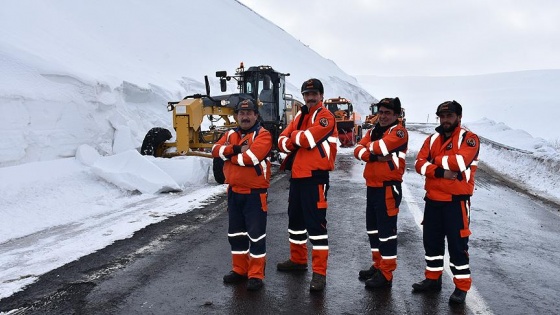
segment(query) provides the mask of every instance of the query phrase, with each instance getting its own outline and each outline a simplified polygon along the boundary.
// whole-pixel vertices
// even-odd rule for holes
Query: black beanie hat
[[[322,82],[317,79],[313,78],[306,81],[302,84],[301,91],[302,94],[307,93],[305,92],[316,91],[320,93],[320,94],[324,94],[324,90]]]
[[[234,111],[235,111],[236,114],[239,110],[252,110],[258,113],[258,108],[255,104],[254,102],[249,99],[245,99],[245,100],[240,101]]]
[[[401,103],[398,97],[394,97],[396,98],[384,98],[376,105],[379,107],[383,106],[385,108],[393,110],[394,113],[400,115],[401,113]]]
[[[459,103],[454,100],[452,101],[447,101],[441,104],[437,107],[436,114],[438,117],[443,112],[447,111],[456,113],[459,116],[463,115],[462,114],[462,107]]]

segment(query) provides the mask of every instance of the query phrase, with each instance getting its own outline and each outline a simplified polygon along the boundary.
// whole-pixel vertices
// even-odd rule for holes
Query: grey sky
[[[452,0],[448,1],[430,0],[238,0],[253,10],[274,23],[326,58],[331,59],[346,72],[352,75],[466,75],[541,69],[560,69],[560,0]]]

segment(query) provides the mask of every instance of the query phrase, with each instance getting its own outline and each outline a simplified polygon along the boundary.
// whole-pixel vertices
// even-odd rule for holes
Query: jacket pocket
[[[323,184],[319,184],[321,185],[318,185],[318,192],[319,196],[318,197],[317,208],[326,210],[328,207],[328,203],[326,197],[326,193],[328,189],[328,188],[324,187],[327,185]]]
[[[390,186],[385,186],[385,202],[387,210],[387,213],[389,217],[395,216],[399,213],[399,209],[398,207],[400,204],[401,196],[401,192],[397,188],[401,188],[396,185],[388,185]]]
[[[260,193],[261,207],[261,208],[263,212],[267,212],[268,208],[267,199],[267,193]]]

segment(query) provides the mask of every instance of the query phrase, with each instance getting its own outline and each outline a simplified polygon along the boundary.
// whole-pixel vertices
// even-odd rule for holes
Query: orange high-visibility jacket
[[[214,145],[212,149],[212,156],[221,158],[225,161],[224,166],[224,173],[226,181],[234,192],[241,193],[250,193],[252,189],[260,189],[270,187],[271,165],[268,156],[272,146],[272,138],[269,131],[258,124],[243,136],[242,131],[238,128],[230,130],[223,135]],[[249,145],[249,149],[242,153],[236,153],[234,147],[245,145]]]
[[[435,201],[451,201],[454,196],[471,196],[474,190],[475,174],[477,169],[478,161],[479,147],[480,143],[477,135],[458,126],[447,140],[439,130],[440,126],[436,130],[437,132],[427,138],[418,154],[415,164],[415,168],[418,173],[426,176],[425,188],[426,192],[426,197]],[[444,170],[451,170],[459,173],[456,180],[443,178],[443,174]]]
[[[359,142],[354,150],[354,155],[357,159],[362,160],[367,162],[362,176],[366,179],[366,186],[373,187],[383,187],[385,182],[392,182],[396,181],[401,182],[405,169],[405,160],[408,144],[408,132],[401,124],[397,124],[388,128],[380,139],[372,141],[371,135],[374,129],[369,130],[363,138]],[[387,156],[391,155],[391,160],[385,162],[377,161],[376,156]]]
[[[321,102],[310,109],[308,113],[303,116],[300,110],[292,121],[280,135],[278,141],[278,146],[280,151],[286,153],[296,155],[285,159],[293,158],[293,163],[291,166],[292,174],[292,178],[303,178],[312,177],[312,171],[318,170],[333,171],[337,150],[337,145],[338,133],[334,116]]]

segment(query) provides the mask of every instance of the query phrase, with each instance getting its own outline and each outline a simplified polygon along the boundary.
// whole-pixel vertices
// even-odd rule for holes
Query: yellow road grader
[[[290,95],[285,93],[285,77],[290,74],[281,73],[268,66],[255,66],[245,69],[242,62],[236,70],[235,75],[229,76],[226,71],[218,71],[215,76],[219,78],[222,93],[227,91],[227,82],[233,79],[237,81],[238,93],[214,96],[210,96],[209,76],[205,76],[206,95],[196,94],[184,97],[181,101],[168,102],[167,108],[173,115],[173,128],[176,135],[174,141],[169,141],[172,137],[172,133],[167,129],[159,127],[152,128],[145,136],[141,149],[141,154],[158,157],[195,156],[212,157],[210,151],[214,143],[229,129],[237,126],[234,114],[234,109],[238,102],[245,99],[256,101],[259,106],[260,122],[273,135],[273,149],[270,154],[271,161],[278,161],[277,138],[294,115],[293,111],[301,104]],[[213,164],[214,177],[218,183],[224,183],[225,179],[223,172],[223,160],[214,157]],[[208,130],[203,130],[206,117],[209,124]]]

